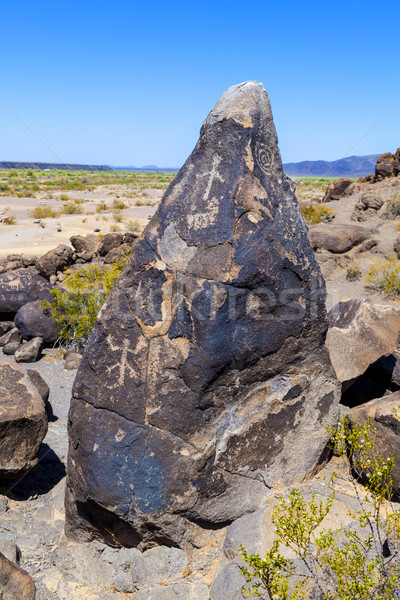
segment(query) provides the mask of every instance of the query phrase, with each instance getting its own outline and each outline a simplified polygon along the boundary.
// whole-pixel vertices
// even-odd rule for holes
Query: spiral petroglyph
[[[270,149],[263,143],[257,142],[255,146],[255,152],[254,150],[255,160],[256,164],[266,173],[270,172],[270,171],[274,164],[273,155]]]

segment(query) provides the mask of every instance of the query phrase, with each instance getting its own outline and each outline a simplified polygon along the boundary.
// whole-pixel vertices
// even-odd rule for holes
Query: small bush
[[[388,201],[385,210],[383,214],[383,217],[387,219],[393,219],[400,218],[400,194],[396,194],[393,198]]]
[[[2,224],[5,225],[13,225],[17,223],[16,217],[11,215],[10,216],[4,217],[2,220]]]
[[[46,218],[55,218],[60,215],[59,214],[56,210],[55,212],[51,207],[36,207],[32,212],[32,217],[37,219]]]
[[[65,203],[61,210],[62,214],[82,214],[82,210],[81,206],[74,201],[70,201]]]
[[[108,210],[108,207],[106,203],[104,202],[100,202],[97,204],[96,211],[96,212],[100,213],[101,212]]]
[[[316,224],[322,222],[327,222],[331,221],[334,217],[334,213],[333,209],[328,208],[323,204],[301,204],[301,211],[305,219],[308,224]]]
[[[141,227],[139,222],[137,219],[133,220],[132,219],[126,222],[127,230],[133,232],[137,232],[141,231]]]
[[[77,340],[87,341],[101,307],[114,285],[117,279],[124,269],[128,256],[127,254],[124,259],[102,270],[94,264],[75,272],[67,271],[63,284],[65,289],[52,289],[53,300],[49,304],[48,300],[41,303],[46,312],[49,312],[56,321],[60,340],[68,346]]]
[[[329,483],[332,492],[325,501],[318,501],[314,494],[307,501],[299,489],[292,489],[287,499],[280,497],[273,512],[272,520],[276,537],[269,552],[262,559],[258,554],[250,555],[242,546],[240,552],[246,565],[241,569],[247,585],[241,589],[246,597],[251,595],[272,600],[298,600],[303,597],[321,600],[391,600],[400,597],[400,576],[398,541],[400,530],[400,511],[395,511],[392,502],[392,472],[395,465],[392,455],[382,458],[374,449],[376,432],[369,420],[366,424],[355,423],[349,424],[344,416],[331,439],[332,448],[346,466],[347,475],[353,483],[354,493],[360,504],[360,511],[348,513],[357,525],[358,531],[347,526],[334,529],[319,527],[331,510],[335,499],[335,488],[341,489],[336,472]],[[296,564],[280,552],[280,546],[287,548],[303,566],[302,574],[296,573]],[[363,479],[366,491],[364,498],[357,489],[353,473],[358,473]],[[389,534],[394,536],[394,552],[388,556],[386,542]]]
[[[69,201],[69,196],[65,194],[61,194],[60,196],[60,200],[63,201]]]
[[[382,292],[387,296],[392,298],[396,298],[400,296],[400,261],[394,257],[392,260],[379,259],[374,261],[367,274],[366,279],[366,283]]]
[[[124,209],[128,207],[123,201],[119,200],[114,200],[113,203],[113,209],[116,210],[120,210]]]
[[[360,263],[357,261],[353,261],[351,262],[350,262],[346,269],[347,273],[346,277],[347,279],[352,281],[354,280],[358,280],[361,276],[361,272]]]

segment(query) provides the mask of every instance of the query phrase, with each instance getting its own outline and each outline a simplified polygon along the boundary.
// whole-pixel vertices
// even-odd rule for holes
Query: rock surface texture
[[[0,313],[16,313],[23,305],[36,300],[45,300],[52,301],[52,296],[49,291],[53,288],[47,280],[27,269],[19,269],[17,270],[8,272],[4,274],[0,275]]]
[[[204,530],[222,526],[262,506],[269,488],[302,480],[315,470],[323,459],[328,437],[325,427],[337,421],[339,388],[324,343],[327,326],[324,285],[291,184],[283,171],[268,97],[261,83],[249,82],[228,89],[207,117],[195,149],[165,195],[156,214],[135,245],[127,267],[102,310],[78,371],[69,416],[69,446],[66,532],[71,537],[86,539],[100,535],[110,542],[145,548],[158,543],[184,547]]]
[[[392,354],[396,349],[399,341],[400,331],[400,309],[391,305],[375,304],[365,299],[359,298],[345,302],[341,302],[329,312],[329,327],[326,342],[337,377],[342,382],[350,381],[363,374],[369,366],[382,357]]]
[[[35,585],[28,573],[6,558],[4,555],[0,553],[0,600],[35,600],[36,596],[36,590]]]
[[[47,419],[44,402],[23,368],[19,366],[1,362],[0,369],[0,479],[17,477],[37,465],[39,449],[47,430]]]

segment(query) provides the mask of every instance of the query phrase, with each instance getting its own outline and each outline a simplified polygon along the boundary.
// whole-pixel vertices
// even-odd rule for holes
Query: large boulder
[[[339,200],[349,195],[349,190],[350,186],[354,183],[351,179],[342,178],[335,181],[329,185],[326,191],[322,201],[323,203],[328,202]]]
[[[389,177],[396,176],[400,173],[400,147],[395,154],[387,153],[382,154],[377,160],[375,171],[375,177],[378,179],[384,179]]]
[[[14,321],[23,338],[28,340],[34,337],[41,337],[45,343],[54,343],[58,338],[58,333],[55,320],[45,314],[40,301],[37,301],[26,304],[18,310]]]
[[[38,461],[38,454],[41,443],[47,432],[47,418],[44,403],[39,393],[27,374],[21,366],[0,361],[0,478],[5,479],[18,477],[34,467]]]
[[[16,313],[23,305],[36,300],[46,300],[51,301],[52,297],[50,293],[52,287],[46,279],[28,269],[19,269],[14,271],[0,275],[0,313]]]
[[[73,263],[73,251],[69,246],[61,244],[56,247],[57,248],[51,250],[36,260],[35,266],[41,275],[47,279],[61,271],[63,271]]]
[[[316,250],[320,249],[335,253],[343,253],[360,244],[370,235],[369,230],[362,226],[358,225],[332,224],[324,225],[318,225],[310,226],[309,232],[309,236],[312,247]]]
[[[376,194],[370,191],[361,195],[360,199],[356,202],[354,211],[351,217],[352,220],[361,221],[365,221],[375,216],[380,209],[384,205],[384,200],[376,195]]]
[[[364,373],[370,365],[374,363],[383,356],[388,356],[396,350],[399,341],[400,331],[400,308],[390,305],[375,304],[366,299],[360,298],[338,303],[329,313],[329,328],[326,338],[326,343],[336,375],[341,382],[351,381]]]
[[[101,240],[99,247],[98,252],[101,256],[105,256],[112,250],[122,245],[124,236],[120,233],[110,233],[105,235]]]
[[[12,562],[2,554],[0,552],[0,596],[1,600],[35,600],[36,596],[36,587],[30,575],[24,570]]]
[[[99,534],[109,541],[143,548],[159,543],[176,546],[189,545],[200,531],[221,526],[262,505],[269,488],[305,479],[323,462],[329,434],[325,426],[337,423],[339,388],[324,343],[327,326],[324,284],[291,183],[283,171],[268,97],[261,83],[249,82],[228,89],[207,117],[195,149],[164,196],[158,211],[134,247],[128,265],[101,311],[77,375],[70,408],[67,507],[67,535],[85,539]]]
[[[92,234],[88,234],[85,236],[79,235],[73,236],[69,239],[75,251],[79,255],[85,253],[91,253],[92,255],[96,254],[100,245],[100,238],[96,235]]]

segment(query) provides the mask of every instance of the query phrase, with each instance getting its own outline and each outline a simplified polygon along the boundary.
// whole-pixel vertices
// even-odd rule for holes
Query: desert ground
[[[71,235],[94,233],[106,234],[112,231],[141,231],[155,211],[163,193],[173,178],[174,174],[164,173],[97,172],[96,173],[67,171],[36,171],[22,170],[0,171],[0,220],[9,217],[14,223],[2,226],[0,230],[0,257],[12,254],[41,255],[60,244],[68,244]]]

